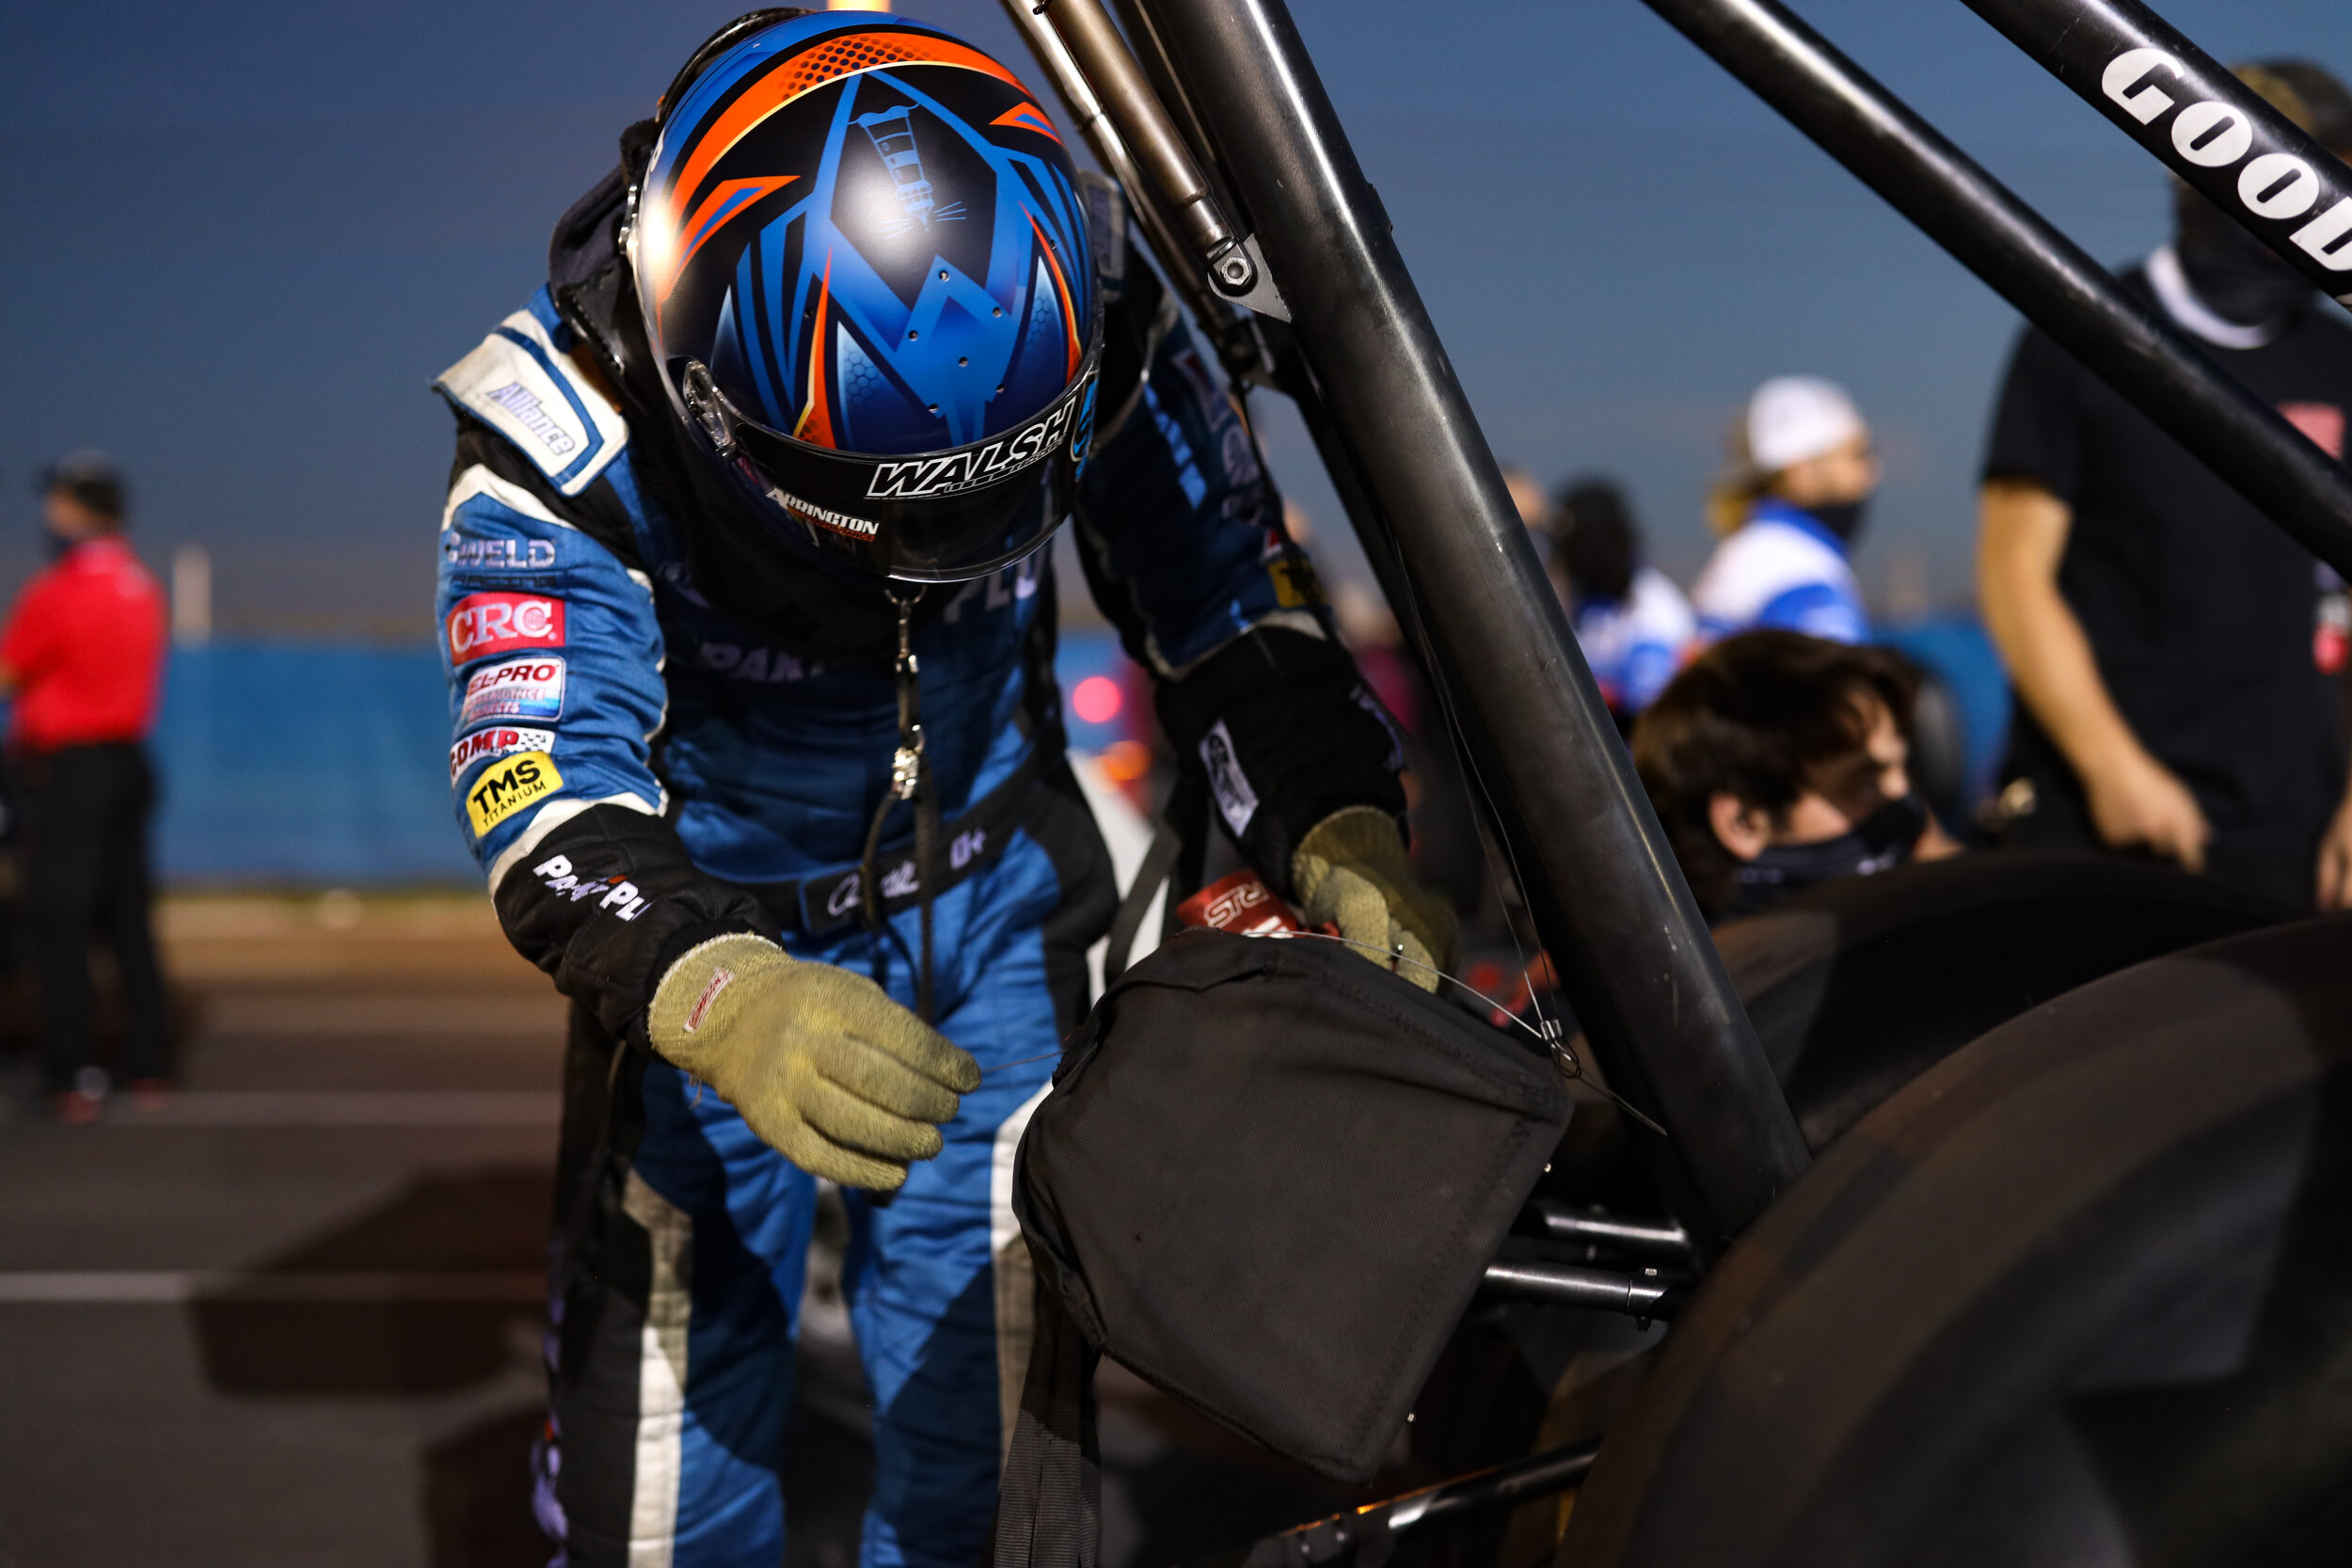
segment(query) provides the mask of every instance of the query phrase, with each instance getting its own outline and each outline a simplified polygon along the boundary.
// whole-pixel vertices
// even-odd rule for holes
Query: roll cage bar
[[[1811,1158],[1504,486],[1498,468],[1283,0],[1004,0],[1079,131],[1123,192],[1144,239],[1237,380],[1294,398],[1430,688],[1545,948],[1609,1083],[1667,1130],[1649,1150],[1695,1261],[1702,1267],[1804,1169]],[[2320,558],[2352,578],[2352,477],[2058,231],[1776,0],[1645,0],[1659,13]],[[1973,9],[2327,293],[2352,308],[2352,171],[2137,0],[1966,0]]]

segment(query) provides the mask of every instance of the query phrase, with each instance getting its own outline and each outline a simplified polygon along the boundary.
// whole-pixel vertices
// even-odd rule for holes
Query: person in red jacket
[[[100,453],[78,453],[53,467],[45,480],[44,526],[57,559],[24,587],[0,636],[0,687],[16,698],[8,741],[25,816],[32,950],[39,986],[45,1068],[58,1119],[82,1123],[97,1117],[109,1080],[89,1059],[91,986],[86,943],[93,925],[100,926],[119,962],[129,1020],[123,1071],[142,1101],[159,1098],[165,1087],[165,1010],[162,980],[151,930],[146,831],[155,789],[143,743],[153,721],[167,631],[163,591],[124,540],[124,486],[115,467]]]

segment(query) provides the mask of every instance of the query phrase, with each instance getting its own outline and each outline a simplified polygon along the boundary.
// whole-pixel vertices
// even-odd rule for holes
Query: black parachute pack
[[[1124,973],[1073,1037],[1019,1148],[1012,1198],[1036,1267],[1038,1325],[1002,1486],[993,1568],[1094,1568],[1101,1486],[1094,1442],[1093,1370],[1104,1354],[1247,1437],[1343,1481],[1370,1480],[1566,1126],[1569,1101],[1553,1060],[1389,973],[1335,940],[1186,930]]]

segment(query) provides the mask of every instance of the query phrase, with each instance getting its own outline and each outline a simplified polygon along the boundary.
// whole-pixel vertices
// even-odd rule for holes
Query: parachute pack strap
[[[1181,771],[1167,804],[1165,816],[1182,848],[1174,867],[1163,913],[1163,937],[1173,934],[1179,926],[1177,907],[1202,885],[1209,836],[1209,792],[1204,780]]]
[[[914,799],[916,816],[915,852],[919,882],[920,965],[917,976],[917,1015],[927,1023],[935,1023],[933,878],[940,819],[935,792],[928,777],[923,780]]]
[[[1123,895],[1108,932],[1103,976],[1106,985],[1127,968],[1152,898],[1165,884],[1169,893],[1164,907],[1163,937],[1176,927],[1175,908],[1200,884],[1206,846],[1206,794],[1199,785],[1181,774],[1133,882]]]
[[[1135,879],[1120,900],[1108,933],[1104,964],[1104,985],[1117,978],[1128,965],[1152,898],[1175,870],[1184,846],[1179,832],[1164,820],[1157,827]]]
[[[1097,1568],[1100,1534],[1101,1485],[1094,1379],[1099,1354],[1072,1320],[1058,1295],[1041,1271],[1035,1292],[1035,1335],[1000,1489],[997,1515],[985,1568]]]
[[[920,926],[920,959],[917,974],[917,1013],[927,1023],[934,1022],[934,927],[932,888],[939,819],[936,793],[928,765],[920,708],[919,662],[911,646],[912,620],[923,590],[902,595],[894,589],[891,595],[898,610],[898,638],[895,668],[898,705],[898,744],[893,756],[891,781],[873,816],[861,863],[860,894],[868,930],[879,940],[884,931],[884,895],[877,881],[879,847],[890,815],[899,802],[912,803],[915,816],[915,858]]]

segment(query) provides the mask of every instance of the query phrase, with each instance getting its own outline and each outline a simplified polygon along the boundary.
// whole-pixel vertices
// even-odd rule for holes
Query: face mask
[[[2199,195],[2185,192],[2179,201],[2176,252],[2192,291],[2213,312],[2231,323],[2256,328],[2275,328],[2312,304],[2317,291],[2299,273]]]
[[[1851,501],[1822,504],[1806,509],[1811,516],[1838,539],[1850,545],[1853,542],[1864,525],[1867,504],[1867,499]]]
[[[1724,916],[1727,918],[1757,912],[1805,888],[1844,878],[1871,875],[1907,861],[1929,822],[1928,809],[1915,791],[1889,802],[1837,837],[1807,844],[1771,847],[1740,868],[1732,900]]]
[[[61,560],[79,541],[57,532],[44,522],[40,527],[40,533],[46,547],[49,558],[53,561]]]

